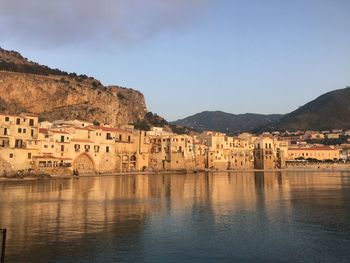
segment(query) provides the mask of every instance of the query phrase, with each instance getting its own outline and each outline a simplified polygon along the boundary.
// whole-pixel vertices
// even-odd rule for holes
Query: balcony
[[[20,148],[18,149],[25,148],[26,148],[26,143],[21,140],[16,140],[15,143],[15,148]]]
[[[3,148],[9,148],[9,144],[10,144],[9,140],[4,139],[0,139],[0,147]]]

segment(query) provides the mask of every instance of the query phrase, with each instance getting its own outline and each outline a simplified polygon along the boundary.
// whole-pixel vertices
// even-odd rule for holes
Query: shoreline
[[[303,167],[297,168],[289,167],[291,168],[275,169],[248,169],[226,170],[185,170],[163,171],[131,172],[117,173],[105,173],[87,174],[78,176],[68,175],[53,175],[49,178],[38,178],[34,177],[22,178],[14,178],[0,177],[0,183],[5,182],[20,182],[37,181],[60,180],[78,179],[82,178],[105,177],[119,176],[142,175],[155,175],[178,174],[188,174],[207,173],[211,173],[211,174],[227,172],[229,173],[244,172],[248,173],[255,172],[271,173],[280,172],[332,172],[350,172],[350,167],[347,169],[341,167],[323,168],[307,168]]]

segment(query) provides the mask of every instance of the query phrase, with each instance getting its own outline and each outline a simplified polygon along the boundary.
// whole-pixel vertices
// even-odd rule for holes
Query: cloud
[[[155,36],[163,32],[178,30],[183,30],[201,14],[212,0],[0,0],[0,34],[2,38],[33,44],[54,46],[100,42],[110,42],[114,44],[137,43]]]

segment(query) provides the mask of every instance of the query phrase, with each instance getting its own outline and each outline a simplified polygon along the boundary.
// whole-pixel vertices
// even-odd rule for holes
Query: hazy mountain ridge
[[[343,129],[350,129],[350,87],[331,91],[324,94],[283,117],[272,124],[263,128],[273,130],[289,130],[293,131],[300,130],[320,130]]]
[[[253,114],[249,113],[236,115],[219,111],[209,112],[211,111],[205,111],[183,119],[172,122],[178,125],[188,126],[200,130],[214,130],[229,133],[239,133],[245,131],[259,133],[265,131],[279,130],[280,131],[315,130],[350,129],[350,87],[332,91],[324,94],[294,111],[285,115],[273,114],[269,115]]]
[[[249,113],[236,115],[220,111],[206,111],[199,113],[181,120],[176,120],[173,124],[191,127],[191,128],[202,131],[205,130],[216,130],[221,132],[230,133],[237,133],[246,131],[250,131],[273,122],[278,119],[282,117],[282,115],[276,114],[266,115]]]

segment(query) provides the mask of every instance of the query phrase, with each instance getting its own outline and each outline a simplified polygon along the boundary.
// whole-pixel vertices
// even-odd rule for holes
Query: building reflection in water
[[[66,180],[0,183],[0,227],[8,227],[8,252],[9,262],[24,262],[30,258],[36,257],[37,262],[43,262],[56,253],[62,258],[74,255],[82,259],[101,253],[117,260],[122,254],[115,251],[127,252],[132,246],[134,252],[130,260],[144,259],[145,246],[157,237],[167,238],[163,235],[178,235],[181,231],[182,238],[187,233],[201,233],[204,229],[208,233],[224,230],[233,224],[237,224],[247,236],[258,229],[269,232],[293,221],[319,223],[316,218],[306,218],[298,211],[321,206],[323,190],[338,192],[333,205],[349,200],[347,191],[341,191],[344,186],[349,187],[349,173],[334,172],[329,174],[293,172],[229,172],[212,174],[204,173],[194,174],[136,175],[109,177],[95,177]],[[320,199],[308,198],[308,193],[316,189],[319,193]],[[347,214],[342,216],[339,211],[339,217],[344,220],[349,219]],[[63,255],[59,254],[61,249],[65,251]],[[304,199],[303,204],[297,201]]]

